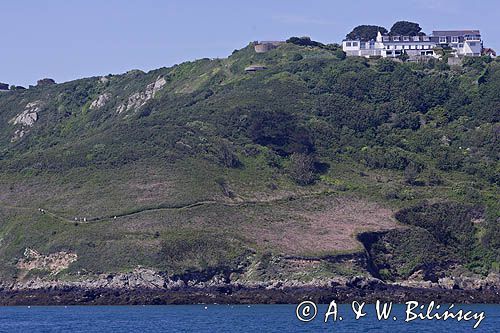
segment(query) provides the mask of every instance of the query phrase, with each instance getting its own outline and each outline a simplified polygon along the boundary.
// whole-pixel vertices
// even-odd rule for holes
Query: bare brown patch
[[[263,218],[264,223],[255,224],[246,227],[245,234],[250,236],[260,245],[273,248],[289,255],[317,255],[338,252],[351,252],[360,249],[361,245],[356,238],[356,234],[363,231],[376,231],[393,229],[399,227],[395,220],[391,209],[385,208],[376,203],[350,198],[341,198],[343,199],[312,200],[302,205],[291,205],[289,212],[289,218],[281,221],[277,221],[270,218]]]

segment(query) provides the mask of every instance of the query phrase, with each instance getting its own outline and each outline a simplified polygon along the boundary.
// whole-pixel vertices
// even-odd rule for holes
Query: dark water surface
[[[278,332],[282,333],[293,332],[449,332],[500,332],[500,305],[456,305],[453,310],[463,309],[478,312],[484,311],[485,318],[477,329],[473,329],[476,320],[458,322],[450,319],[446,321],[431,320],[417,320],[405,323],[405,305],[395,305],[391,314],[391,320],[377,321],[374,305],[367,304],[365,308],[366,316],[356,321],[350,305],[339,305],[337,321],[322,322],[328,306],[320,305],[315,319],[306,323],[296,319],[296,305],[199,305],[177,306],[90,306],[46,307],[0,307],[0,332]],[[441,305],[442,312],[449,307]],[[341,315],[343,320],[338,320]]]

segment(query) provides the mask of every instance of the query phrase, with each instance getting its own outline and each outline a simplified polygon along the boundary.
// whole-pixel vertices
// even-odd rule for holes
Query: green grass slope
[[[335,47],[286,45],[258,55],[251,44],[225,59],[203,59],[149,72],[134,71],[0,94],[0,277],[7,280],[37,276],[52,276],[50,266],[27,270],[19,265],[28,247],[44,255],[63,252],[76,253],[79,258],[55,273],[60,279],[105,272],[129,271],[140,265],[174,274],[198,271],[234,271],[253,278],[292,277],[305,280],[315,277],[358,274],[364,269],[347,262],[333,264],[327,259],[339,254],[363,252],[362,245],[355,236],[363,231],[390,231],[372,249],[376,264],[387,279],[407,278],[431,259],[433,272],[450,270],[450,262],[468,271],[485,274],[499,269],[499,172],[500,62],[485,58],[465,59],[463,66],[451,68],[438,61],[421,64],[347,58]],[[416,209],[438,217],[439,223],[460,226],[461,234],[449,236],[449,229],[418,225],[418,215],[393,215],[401,209]],[[294,270],[268,258],[313,258],[321,264]],[[437,240],[442,258],[412,257],[409,253],[423,253]],[[243,69],[252,64],[264,65],[268,69],[248,74]],[[446,213],[450,203],[465,212],[459,217]],[[255,274],[255,265],[265,267],[262,274]]]

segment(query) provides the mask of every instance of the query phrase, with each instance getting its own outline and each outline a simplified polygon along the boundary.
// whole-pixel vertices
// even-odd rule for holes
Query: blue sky
[[[500,51],[500,36],[497,23],[500,12],[500,0],[467,1],[457,0],[390,0],[386,1],[328,0],[271,0],[233,1],[184,0],[180,1],[140,0],[34,0],[15,1],[0,0],[0,21],[2,29],[0,48],[0,82],[21,85],[34,84],[38,78],[49,77],[61,82],[83,77],[124,72],[133,68],[148,70],[202,57],[224,57],[253,40],[279,40],[294,36],[310,36],[314,39],[325,43],[338,42],[355,26],[361,24],[375,24],[390,27],[396,20],[408,20],[420,23],[426,33],[430,33],[434,29],[481,29],[486,46],[493,47]]]

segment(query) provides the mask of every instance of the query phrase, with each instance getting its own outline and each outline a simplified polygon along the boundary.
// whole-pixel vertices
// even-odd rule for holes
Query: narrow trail
[[[221,205],[229,207],[234,207],[271,204],[315,197],[332,193],[323,191],[324,192],[316,192],[294,196],[289,196],[268,200],[247,200],[233,202],[212,200],[204,200],[182,205],[172,206],[160,205],[152,207],[144,207],[136,210],[114,214],[99,216],[101,217],[83,218],[69,218],[59,215],[44,208],[38,208],[38,211],[42,214],[46,214],[58,220],[68,223],[88,224],[90,223],[109,220],[114,220],[148,212],[163,211],[178,211],[187,210],[203,206],[216,205]],[[25,207],[19,207],[1,204],[0,207],[22,210],[33,210],[33,208]]]

